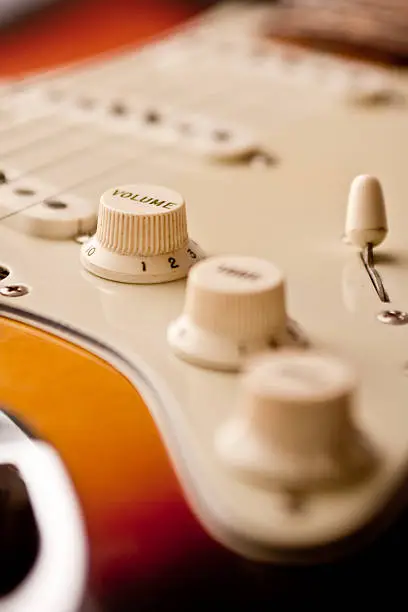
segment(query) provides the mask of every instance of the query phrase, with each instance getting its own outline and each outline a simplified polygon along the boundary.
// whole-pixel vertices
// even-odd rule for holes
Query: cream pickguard
[[[141,370],[145,381],[140,389],[158,423],[191,504],[208,529],[229,546],[250,557],[299,560],[353,534],[379,517],[390,519],[402,505],[400,493],[408,465],[408,327],[383,324],[377,317],[382,310],[408,310],[408,180],[406,162],[408,155],[407,76],[311,52],[289,57],[283,47],[260,42],[257,28],[266,8],[226,4],[182,29],[135,52],[129,51],[5,86],[0,99],[0,263],[3,268],[0,301],[70,325],[112,347]],[[121,284],[98,278],[85,271],[80,262],[80,246],[95,230],[99,198],[110,187],[141,182],[167,186],[186,197],[189,235],[207,255],[227,253],[260,257],[273,262],[284,272],[289,314],[312,345],[340,355],[352,364],[359,382],[354,419],[379,456],[375,473],[355,485],[300,493],[302,512],[293,511],[293,491],[241,481],[224,466],[213,443],[219,427],[235,410],[241,375],[203,369],[176,358],[167,342],[167,328],[183,311],[185,281],[151,285]],[[376,263],[392,303],[382,304],[355,250],[342,241],[348,189],[354,176],[367,173],[379,177],[384,189],[390,230]],[[27,287],[16,294],[9,286]]]

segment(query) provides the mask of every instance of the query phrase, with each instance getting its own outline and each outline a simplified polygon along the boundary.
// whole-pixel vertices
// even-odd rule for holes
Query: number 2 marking
[[[169,264],[170,262],[170,267],[174,269],[174,268],[178,268],[179,266],[176,262],[176,261],[174,257],[169,257],[168,260]]]

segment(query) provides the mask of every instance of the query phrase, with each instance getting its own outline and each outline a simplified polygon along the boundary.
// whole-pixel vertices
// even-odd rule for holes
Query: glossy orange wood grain
[[[0,317],[0,391],[1,405],[15,414],[40,437],[48,441],[56,448],[63,460],[76,488],[87,526],[91,551],[93,580],[105,588],[110,581],[116,586],[128,576],[135,579],[155,568],[174,563],[180,555],[188,555],[193,546],[199,549],[208,539],[186,505],[177,480],[152,418],[139,393],[127,379],[106,362],[81,348],[28,325]]]
[[[201,10],[207,2],[192,0],[61,0],[47,8],[0,32],[0,77],[14,76],[23,73],[40,71],[84,58],[131,43],[138,44],[181,23]]]

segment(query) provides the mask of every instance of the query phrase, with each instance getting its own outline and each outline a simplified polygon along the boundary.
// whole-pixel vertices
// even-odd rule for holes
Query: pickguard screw
[[[387,310],[380,312],[377,316],[377,318],[380,322],[391,325],[404,325],[408,324],[408,313],[403,311],[395,310]]]
[[[4,296],[5,297],[20,297],[25,295],[28,294],[29,290],[25,285],[17,284],[13,285],[8,285],[0,288],[0,295]]]
[[[1,281],[8,277],[10,273],[10,270],[4,266],[0,265],[0,281]]]

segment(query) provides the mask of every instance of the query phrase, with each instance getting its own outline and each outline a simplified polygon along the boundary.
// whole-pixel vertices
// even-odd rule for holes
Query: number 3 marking
[[[188,247],[187,252],[193,259],[196,259],[197,257],[196,253],[193,251],[191,251],[193,250],[189,248]]]

